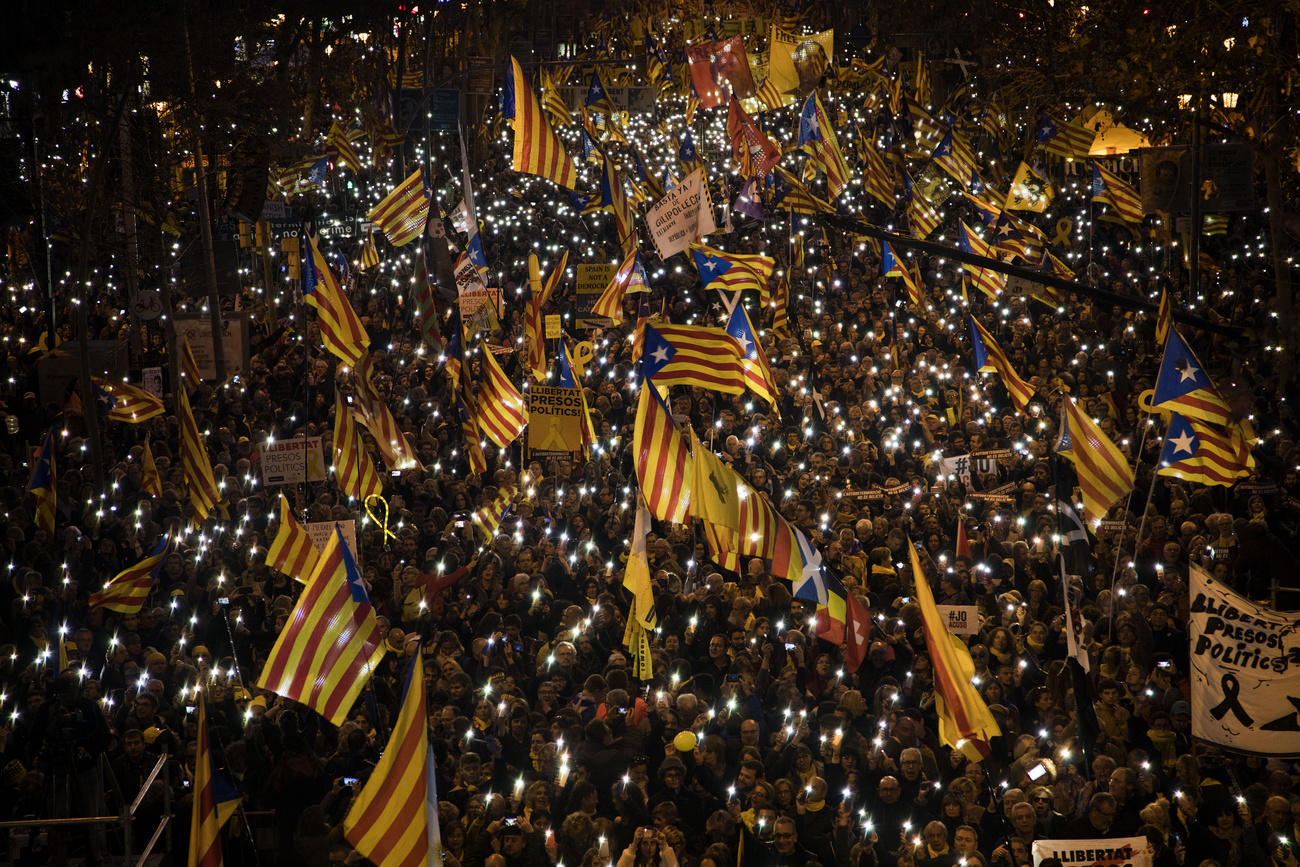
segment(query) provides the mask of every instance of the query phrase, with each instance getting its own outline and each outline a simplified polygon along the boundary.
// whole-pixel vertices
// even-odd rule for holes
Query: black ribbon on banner
[[[1226,673],[1221,677],[1221,688],[1224,696],[1223,700],[1209,711],[1214,720],[1221,720],[1228,712],[1232,712],[1235,717],[1245,726],[1253,726],[1253,719],[1241,705],[1239,697],[1241,687],[1234,674]]]

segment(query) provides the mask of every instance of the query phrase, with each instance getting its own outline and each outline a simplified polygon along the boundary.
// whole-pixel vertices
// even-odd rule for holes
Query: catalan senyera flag
[[[1255,461],[1249,444],[1239,424],[1233,423],[1223,432],[1206,423],[1185,417],[1175,412],[1171,414],[1171,419],[1157,473],[1205,485],[1233,485],[1238,479],[1248,476],[1254,471]]]
[[[582,425],[582,440],[584,451],[588,451],[596,442],[596,434],[585,392],[574,371],[573,359],[567,341],[562,341],[562,350],[557,359],[559,371],[558,383],[561,388],[575,389],[579,401]]]
[[[990,741],[1001,732],[987,705],[971,682],[975,672],[969,651],[959,638],[948,631],[939,613],[927,578],[922,570],[915,548],[909,540],[908,544],[915,586],[914,593],[921,611],[925,637],[934,675],[935,695],[935,708],[939,718],[939,732],[941,742],[963,753],[969,760],[978,762],[990,754]]]
[[[1157,343],[1163,346],[1167,344],[1168,334],[1172,324],[1172,300],[1167,289],[1162,289],[1157,311],[1155,338]]]
[[[308,236],[309,249],[302,262],[303,299],[316,310],[322,341],[326,349],[348,365],[355,368],[369,349],[371,339],[317,245],[315,237]]]
[[[569,253],[566,248],[559,263],[552,269],[544,283],[541,278],[539,264],[535,254],[529,255],[529,281],[525,289],[524,300],[524,320],[529,370],[534,380],[545,382],[547,365],[542,308],[550,300],[564,273]]]
[[[573,124],[573,118],[553,76],[543,68],[538,70],[542,94],[541,102],[543,109],[555,124],[565,126]]]
[[[907,206],[907,213],[910,229],[914,237],[921,239],[928,238],[932,234],[942,221],[941,216],[931,202],[917,189],[908,197]]]
[[[733,157],[739,166],[741,176],[745,178],[766,177],[780,160],[781,150],[758,126],[743,108],[733,91],[730,98],[727,123],[728,136],[732,146]]]
[[[197,735],[193,784],[193,803],[191,811],[190,840],[187,867],[220,867],[223,863],[221,839],[221,830],[238,809],[240,795],[226,779],[216,771],[207,723],[206,699],[200,695],[197,712]]]
[[[191,408],[186,389],[178,389],[178,413],[180,425],[180,443],[183,469],[190,499],[199,520],[204,520],[219,501],[220,495],[206,449]]]
[[[384,630],[378,621],[360,572],[337,526],[276,642],[262,670],[258,686],[307,705],[335,725],[342,725],[384,652]]]
[[[373,229],[368,232],[357,262],[357,269],[363,272],[379,265],[381,260],[374,239]]]
[[[392,412],[384,401],[368,394],[362,389],[357,389],[353,410],[356,420],[368,429],[375,441],[387,468],[394,472],[424,468],[414,449]]]
[[[753,393],[769,404],[779,417],[779,403],[778,392],[771,369],[755,329],[743,304],[737,303],[729,318],[726,330],[740,344],[742,351],[742,366],[746,384]]]
[[[1092,177],[1092,201],[1109,205],[1125,222],[1137,225],[1142,223],[1145,215],[1138,192],[1127,182],[1099,163],[1094,163]]]
[[[810,154],[813,161],[820,165],[826,175],[830,201],[834,201],[848,185],[849,172],[833,127],[815,90],[807,98],[800,119],[798,146]]]
[[[313,544],[309,535],[293,514],[287,499],[282,492],[279,502],[280,510],[279,521],[280,525],[275,538],[267,552],[265,561],[268,566],[303,583],[315,570],[319,553]]]
[[[975,362],[977,372],[996,372],[1018,410],[1024,411],[1034,393],[1034,388],[1015,371],[1010,360],[992,335],[971,315],[972,341],[974,346]]]
[[[766,303],[770,294],[769,282],[775,267],[775,260],[771,257],[760,254],[731,253],[696,242],[690,245],[689,249],[705,289],[736,292],[751,290],[758,292],[762,303]]]
[[[707,522],[702,522],[704,536],[709,547],[711,557],[723,568],[738,573],[742,566],[740,558],[744,556],[770,559],[774,556],[779,520],[775,511],[763,496],[742,480],[738,492],[740,499],[740,526],[737,532],[732,533],[724,527]]]
[[[101,606],[120,613],[133,614],[140,611],[154,586],[170,540],[169,536],[163,536],[149,555],[136,564],[120,572],[97,592],[91,595],[89,602],[91,608]]]
[[[897,255],[889,242],[882,242],[882,277],[896,276],[902,279],[912,305],[924,309],[924,299],[919,278],[915,272],[906,267]]]
[[[443,867],[438,811],[434,754],[427,743],[428,713],[422,657],[418,653],[413,655],[404,690],[402,703],[387,745],[362,789],[353,800],[343,824],[345,837],[360,854],[379,867]]]
[[[482,354],[481,368],[482,380],[479,386],[477,413],[479,426],[483,433],[500,448],[504,448],[522,433],[527,424],[527,406],[522,396],[502,370],[491,351],[486,349]]]
[[[594,304],[592,310],[592,315],[608,318],[612,324],[617,325],[622,323],[624,319],[623,303],[625,294],[629,292],[649,292],[649,286],[639,252],[634,249],[627,254],[605,289]]]
[[[1083,498],[1084,511],[1089,520],[1096,521],[1103,519],[1109,508],[1132,490],[1134,485],[1134,471],[1120,449],[1076,403],[1068,394],[1062,400],[1061,433],[1055,445],[1055,451],[1073,462]]]
[[[101,377],[92,377],[93,384],[102,392],[103,399],[100,403],[108,403],[108,419],[130,423],[139,423],[163,414],[164,410],[163,400],[142,387],[123,382],[114,382]]]
[[[1177,412],[1188,417],[1226,426],[1232,419],[1232,413],[1221,393],[1213,383],[1194,353],[1181,336],[1176,327],[1169,326],[1167,332],[1164,351],[1151,401],[1157,408]]]
[[[188,333],[181,336],[179,355],[179,369],[187,387],[193,387],[198,385],[202,379],[189,339]]]
[[[715,455],[710,448],[699,441],[692,427],[691,436],[693,462],[692,499],[691,513],[693,517],[726,528],[734,533],[740,529],[740,502],[739,493],[742,479]]]
[[[864,191],[891,209],[895,203],[894,191],[895,187],[894,177],[887,165],[869,140],[863,139],[859,143],[863,164],[863,175]]]
[[[782,167],[778,166],[769,178],[770,189],[765,199],[765,204],[773,210],[783,210],[798,214],[836,213],[834,206],[812,194],[806,186]]]
[[[959,132],[950,129],[931,153],[933,161],[964,187],[968,185],[972,174],[976,171],[977,163],[974,151],[966,137]]]
[[[741,347],[737,341],[723,329],[700,326],[661,323],[646,325],[643,363],[648,380],[660,389],[676,385],[692,385],[732,394],[744,393],[745,386]]]
[[[578,181],[576,169],[563,144],[550,126],[535,95],[530,86],[517,59],[511,56],[511,71],[506,80],[503,114],[506,119],[513,121],[514,135],[512,167],[515,171],[540,176],[570,190],[576,190]]]
[[[613,214],[622,249],[625,255],[635,253],[637,246],[637,240],[635,224],[635,214],[625,195],[622,176],[608,155],[605,156],[601,182],[601,205]]]
[[[491,541],[496,535],[503,518],[519,493],[516,485],[502,486],[492,501],[474,512],[471,517],[471,522],[479,539],[485,544]]]
[[[642,500],[657,519],[679,524],[684,523],[689,513],[693,472],[692,461],[685,439],[653,386],[643,378],[639,396],[634,433],[634,461]]]
[[[48,430],[33,458],[33,467],[26,490],[33,494],[37,500],[36,525],[51,535],[54,533],[57,501],[56,462],[53,432]]]
[[[771,330],[778,335],[789,335],[789,327],[788,309],[789,301],[789,285],[786,277],[780,277],[772,296],[772,311],[773,315]]]
[[[336,398],[332,442],[336,482],[343,494],[354,500],[364,502],[372,496],[382,495],[382,484],[369,454],[363,446],[356,422],[342,394],[336,391]]]
[[[1097,134],[1081,125],[1057,121],[1045,114],[1040,120],[1036,132],[1037,142],[1043,146],[1047,153],[1068,159],[1082,160],[1087,158]]]
[[[974,285],[990,299],[996,300],[1006,288],[1008,278],[1006,274],[995,270],[963,263],[963,268],[969,270]],[[962,221],[960,225],[959,248],[963,251],[988,258],[995,259],[993,248]]]
[[[367,217],[378,227],[392,246],[404,246],[419,237],[425,230],[432,201],[431,193],[426,189],[421,168],[414,171],[368,212]]]
[[[361,163],[354,146],[346,131],[345,132],[336,119],[332,124],[325,141],[327,152],[332,151],[337,155],[337,161],[355,173],[360,171]]]
[[[141,489],[146,493],[155,497],[161,497],[163,493],[161,481],[151,449],[150,441],[146,438],[141,459],[142,474],[141,483]]]

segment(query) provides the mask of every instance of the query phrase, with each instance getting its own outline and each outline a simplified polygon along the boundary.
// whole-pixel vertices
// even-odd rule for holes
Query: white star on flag
[[[1171,438],[1169,441],[1175,445],[1174,453],[1186,451],[1189,455],[1193,454],[1192,446],[1194,439],[1190,432],[1185,430],[1180,436]]]
[[[669,354],[667,345],[661,344],[651,353],[651,357],[658,363],[666,363]]]
[[[1191,380],[1195,381],[1199,369],[1184,360],[1185,367],[1180,370],[1180,382]]]

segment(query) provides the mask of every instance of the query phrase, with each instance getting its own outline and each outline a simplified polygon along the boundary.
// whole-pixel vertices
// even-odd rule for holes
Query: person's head
[[[1121,767],[1112,772],[1107,783],[1107,791],[1114,796],[1118,803],[1123,803],[1130,797],[1137,785],[1137,775],[1133,770],[1127,767]]]
[[[758,721],[754,719],[746,719],[741,722],[739,730],[740,741],[742,746],[759,746],[760,738],[760,729]]]
[[[522,860],[525,840],[522,830],[516,825],[507,824],[503,826],[500,837],[501,853],[507,864],[516,863]]]
[[[1020,802],[1012,807],[1010,815],[1013,827],[1018,835],[1025,836],[1031,835],[1036,824],[1038,816],[1034,806],[1026,802]]]
[[[879,782],[877,788],[877,794],[882,802],[888,804],[893,804],[898,802],[901,796],[901,785],[898,779],[891,775],[885,775]]]
[[[139,760],[143,756],[145,749],[145,741],[142,732],[138,729],[130,729],[123,734],[123,746],[125,754],[130,760],[135,761]]]
[[[920,779],[922,771],[922,754],[917,748],[907,748],[901,751],[899,761],[900,770],[903,778],[909,781],[915,781]]]
[[[1040,786],[1031,790],[1028,797],[1028,801],[1033,807],[1038,818],[1045,818],[1052,812],[1052,797],[1050,791],[1046,787]]]
[[[1117,802],[1114,796],[1106,792],[1096,792],[1089,801],[1088,816],[1090,821],[1098,832],[1107,832],[1114,820],[1117,810]]]
[[[775,822],[773,836],[775,849],[778,854],[785,855],[790,855],[794,853],[798,845],[797,827],[794,819],[788,816],[781,816]]]
[[[934,820],[926,824],[922,833],[924,843],[933,851],[940,852],[947,848],[948,842],[948,833],[946,825],[942,821]]]
[[[953,848],[958,857],[966,857],[978,850],[978,834],[974,827],[964,824],[955,828],[953,839]]]

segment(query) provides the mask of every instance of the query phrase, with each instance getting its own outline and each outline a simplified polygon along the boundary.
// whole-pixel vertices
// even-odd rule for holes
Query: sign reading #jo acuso
[[[1191,569],[1190,644],[1192,735],[1235,751],[1275,756],[1300,756],[1300,619],[1255,605],[1193,565]]]

